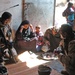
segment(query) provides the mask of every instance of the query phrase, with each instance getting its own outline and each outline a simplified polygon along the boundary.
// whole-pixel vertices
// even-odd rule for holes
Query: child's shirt
[[[37,38],[37,45],[43,45],[44,41],[43,43],[43,34],[40,30],[40,32],[35,32],[35,34]]]
[[[73,21],[74,19],[74,13],[73,13],[68,16],[68,20]],[[72,8],[70,8],[70,12],[74,12],[74,9]]]

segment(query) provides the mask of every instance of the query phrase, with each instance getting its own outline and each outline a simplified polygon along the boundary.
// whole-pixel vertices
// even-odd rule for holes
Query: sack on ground
[[[50,50],[49,46],[46,44],[45,43],[42,47],[42,51],[46,52]]]

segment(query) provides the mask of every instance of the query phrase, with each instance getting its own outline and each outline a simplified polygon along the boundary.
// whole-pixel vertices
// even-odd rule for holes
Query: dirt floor
[[[27,53],[29,53],[27,52],[25,55],[27,54],[28,56],[26,57],[26,56],[24,56],[24,59],[23,59],[24,61],[20,61],[17,63],[8,64],[8,65],[6,65],[7,68],[8,70],[9,75],[38,75],[38,67],[39,65],[44,64],[52,68],[52,71],[50,75],[62,75],[60,74],[61,70],[65,69],[62,67],[61,63],[58,60],[52,60],[51,58],[50,60],[47,61],[47,60],[37,59],[37,57],[36,57],[38,55],[32,54],[32,55],[28,55]],[[26,59],[27,58],[27,59]],[[24,59],[25,59],[25,60]]]
[[[18,64],[7,65],[8,71],[9,71],[9,75],[38,75],[38,66],[32,68],[28,68],[26,65],[26,63],[16,63]],[[60,73],[53,69],[51,75],[62,75]]]

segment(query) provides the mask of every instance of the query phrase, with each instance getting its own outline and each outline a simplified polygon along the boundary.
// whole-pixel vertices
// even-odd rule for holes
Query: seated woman
[[[36,45],[35,34],[33,32],[31,27],[29,26],[31,26],[28,20],[24,20],[19,27],[16,33],[15,38],[15,47],[18,51],[16,52],[20,53],[25,51],[26,50],[31,51],[35,51],[36,49]]]
[[[24,20],[21,24],[16,33],[16,38],[17,40],[22,39],[26,40],[24,41],[30,41],[33,37],[34,39],[35,35],[32,30],[30,26],[30,24],[28,20]]]
[[[43,32],[41,30],[41,26],[39,25],[38,24],[35,28],[35,34],[37,39],[36,50],[39,51],[41,50],[43,43]]]

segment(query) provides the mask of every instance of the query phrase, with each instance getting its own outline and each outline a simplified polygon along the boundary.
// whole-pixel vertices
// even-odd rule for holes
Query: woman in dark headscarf
[[[19,27],[16,33],[16,38],[17,40],[21,39],[25,39],[23,40],[27,41],[31,40],[31,38],[35,37],[35,36],[30,27],[30,24],[28,20],[24,20]]]

